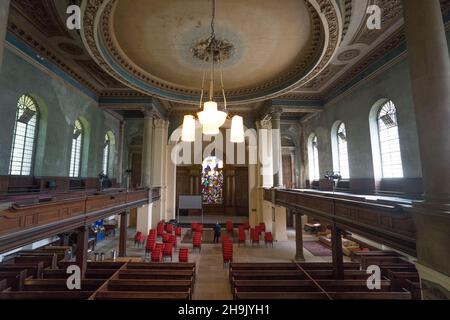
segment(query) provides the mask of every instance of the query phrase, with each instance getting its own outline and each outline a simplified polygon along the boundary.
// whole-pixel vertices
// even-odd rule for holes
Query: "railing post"
[[[77,242],[76,259],[76,263],[80,269],[81,271],[81,278],[83,279],[85,278],[85,274],[87,267],[87,258],[88,244],[88,240],[89,228],[85,225],[83,226],[78,228],[77,231]]]
[[[127,234],[128,224],[128,217],[129,211],[127,208],[127,210],[121,213],[120,216],[120,226],[119,247],[119,257],[126,257],[127,240],[128,236]]]
[[[332,246],[332,258],[334,275],[335,279],[340,280],[344,280],[343,252],[342,247],[342,230],[340,229],[334,224],[332,227],[332,234],[331,238]]]

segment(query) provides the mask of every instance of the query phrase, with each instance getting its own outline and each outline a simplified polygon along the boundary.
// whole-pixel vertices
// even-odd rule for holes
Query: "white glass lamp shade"
[[[240,116],[234,116],[232,119],[231,130],[231,134],[230,141],[233,143],[243,143],[244,141],[244,135],[243,118]]]
[[[226,112],[218,111],[218,106],[216,102],[212,101],[207,101],[204,105],[203,111],[198,113],[199,120],[203,127],[203,134],[208,135],[214,135],[219,133],[219,128],[225,123],[227,116]]]
[[[195,120],[194,116],[190,115],[185,115],[184,118],[182,130],[182,141],[185,142],[194,142],[195,140],[195,135],[196,127]]]

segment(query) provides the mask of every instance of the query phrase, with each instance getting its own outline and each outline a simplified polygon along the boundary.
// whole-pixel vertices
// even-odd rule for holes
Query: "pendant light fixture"
[[[221,54],[215,32],[215,25],[216,5],[215,0],[212,0],[211,34],[208,43],[207,51],[209,52],[209,57],[211,65],[209,92],[209,100],[203,104],[205,77],[205,72],[203,75],[199,108],[204,110],[197,113],[198,119],[202,127],[202,133],[205,135],[215,135],[220,133],[220,128],[225,122],[228,116],[227,103],[223,82],[223,77],[222,68],[220,68],[220,77],[222,93],[223,97],[224,111],[220,111],[218,108],[218,103],[214,99],[214,84],[215,66],[216,54],[218,54],[217,60],[221,65]],[[191,114],[184,117],[182,133],[182,141],[189,142],[195,141],[195,118]],[[243,123],[243,119],[239,115],[232,118],[232,137],[231,142],[244,142]],[[208,54],[205,55],[205,61],[208,57]]]

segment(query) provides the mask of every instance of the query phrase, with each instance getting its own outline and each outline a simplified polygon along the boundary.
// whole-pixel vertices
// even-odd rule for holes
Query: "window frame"
[[[104,174],[109,176],[110,158],[109,160],[111,153],[111,140],[107,132],[105,135],[105,139],[103,149],[102,165],[102,169]],[[106,169],[105,166],[105,159],[106,161]],[[105,151],[107,151],[106,154],[106,158],[105,155]]]
[[[318,138],[316,134],[312,134],[309,141],[309,155],[307,156],[311,157],[309,164],[312,166],[309,171],[311,181],[316,181],[320,180],[320,168],[319,157],[318,142]],[[316,155],[315,151],[316,149],[317,153]],[[316,174],[317,172],[317,176],[316,178]]]
[[[381,179],[400,179],[404,178],[403,162],[402,158],[401,145],[399,133],[399,128],[397,107],[392,100],[387,100],[379,106],[375,117],[378,141],[380,162],[381,168]],[[395,122],[395,126],[397,133],[396,144],[398,144],[398,151],[400,159],[401,175],[397,176],[393,175],[387,176],[385,172],[385,164],[383,154],[383,143],[381,137],[381,132],[380,123],[382,120],[380,115],[384,110],[386,106],[390,109],[394,108]],[[391,128],[386,128],[383,130],[388,130]],[[396,153],[394,152],[390,152],[389,154]],[[390,114],[387,111],[386,114]],[[388,141],[384,141],[385,144]],[[390,163],[391,167],[393,165]]]
[[[15,119],[12,143],[10,153],[9,165],[8,170],[8,175],[13,176],[33,176],[34,172],[34,167],[36,155],[37,142],[39,134],[40,114],[40,109],[38,104],[35,99],[31,96],[27,94],[22,94],[17,102]],[[36,119],[32,147],[32,153],[30,159],[30,167],[29,174],[23,174],[23,169],[25,149],[26,139],[24,142],[22,153],[20,169],[20,174],[13,174],[12,171],[13,156],[15,148],[16,141],[17,135],[17,129],[19,110],[19,105],[22,99],[26,99],[25,98],[29,99],[36,110]],[[26,138],[26,133],[28,130],[28,123],[27,123],[25,132],[24,139]]]
[[[81,178],[82,162],[83,153],[84,135],[85,132],[83,124],[80,120],[81,119],[77,119],[74,124],[72,132],[72,137],[71,142],[72,140],[71,147],[71,151],[69,165],[69,177],[72,178],[77,179]],[[72,171],[73,145],[75,139],[73,137],[77,123],[79,123],[81,131],[79,138],[81,136],[80,140],[79,151],[79,157],[78,170],[77,175],[72,175]]]
[[[349,180],[350,178],[349,154],[348,149],[348,139],[346,126],[344,122],[340,122],[337,127],[335,133],[337,152],[336,151],[338,169],[341,176],[342,180]],[[346,154],[346,161],[347,177],[342,174],[343,171],[341,166],[342,162],[341,146],[344,142],[345,146]],[[345,141],[339,136],[342,126],[345,133],[345,137],[346,137]]]

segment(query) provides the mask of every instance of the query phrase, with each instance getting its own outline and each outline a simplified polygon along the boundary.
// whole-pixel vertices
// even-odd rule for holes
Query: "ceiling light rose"
[[[221,51],[216,36],[214,28],[215,18],[215,0],[213,2],[211,28],[211,35],[208,42],[210,55],[209,59],[211,63],[211,75],[209,93],[209,101],[203,104],[205,77],[205,72],[203,76],[201,93],[199,106],[204,109],[197,114],[202,127],[202,131],[204,135],[214,135],[219,134],[220,128],[225,122],[228,116],[227,107],[227,101],[224,88],[222,70],[220,67],[220,74],[221,90],[223,97],[224,111],[219,111],[217,102],[214,101],[214,65],[216,58],[216,54],[218,51],[218,60],[220,65],[222,58]],[[189,142],[195,141],[195,120],[193,116],[185,116],[184,119],[183,126],[182,141]],[[236,120],[233,118],[234,127],[236,127],[233,139],[237,142],[244,142],[243,121],[242,117],[237,116]]]
[[[230,141],[233,143],[243,143],[244,141],[244,132],[243,121],[243,117],[237,115],[232,118],[231,133]]]

